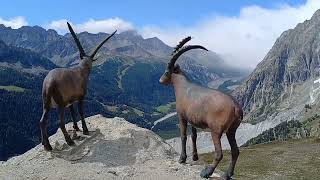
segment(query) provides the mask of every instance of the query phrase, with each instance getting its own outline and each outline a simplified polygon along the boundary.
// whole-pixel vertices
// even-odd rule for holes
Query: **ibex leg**
[[[230,131],[232,132],[226,132],[227,136],[231,149],[231,161],[228,169],[226,173],[225,172],[225,177],[226,179],[230,179],[233,176],[236,163],[240,152],[236,142],[235,135],[235,131]]]
[[[194,127],[192,127],[192,135],[191,133],[193,148],[193,160],[196,161],[198,160],[197,145],[196,146],[197,134],[197,129]]]
[[[73,140],[70,137],[67,131],[66,131],[64,119],[64,111],[65,109],[61,107],[60,107],[58,111],[59,111],[59,125],[62,132],[68,145],[72,146],[73,145],[75,144]]]
[[[187,122],[183,117],[179,115],[179,124],[180,128],[181,144],[181,155],[180,153],[179,163],[185,163],[186,161],[187,156],[186,153],[186,149],[187,133]]]
[[[80,100],[78,105],[79,107],[79,111],[82,125],[83,133],[83,134],[88,135],[89,135],[89,132],[87,127],[86,124],[84,116],[84,105],[83,100]]]
[[[49,109],[45,108],[43,109],[43,113],[39,123],[41,133],[41,137],[42,145],[44,145],[45,150],[49,151],[53,149],[52,148],[49,142],[48,138],[47,127],[48,119],[48,115]]]
[[[74,109],[73,104],[69,106],[70,111],[73,121],[73,127],[76,131],[80,131],[79,126],[78,128],[76,116]]]
[[[201,172],[200,176],[204,178],[209,178],[213,173],[215,169],[221,160],[222,160],[223,156],[222,152],[221,143],[220,139],[222,134],[221,133],[217,133],[213,132],[211,133],[213,142],[215,147],[215,154],[212,165],[211,165],[207,167]]]

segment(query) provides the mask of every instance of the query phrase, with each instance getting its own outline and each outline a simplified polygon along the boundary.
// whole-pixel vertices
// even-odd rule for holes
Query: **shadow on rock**
[[[110,139],[103,134],[98,129],[94,131],[91,131],[89,135],[76,135],[76,131],[68,131],[73,138],[76,144],[75,146],[69,146],[65,143],[60,144],[57,140],[54,147],[54,149],[52,152],[53,156],[64,159],[73,163],[82,163],[86,162],[93,163],[103,163],[107,167],[113,167],[127,165],[131,165],[135,164],[136,160],[137,153],[142,149],[147,149],[150,145],[149,139],[145,137],[147,135],[141,131],[130,130],[130,137],[122,137]]]

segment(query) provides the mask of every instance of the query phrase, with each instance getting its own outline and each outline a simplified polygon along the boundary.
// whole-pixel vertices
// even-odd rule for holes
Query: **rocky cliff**
[[[279,113],[298,107],[296,114],[292,114],[293,119],[294,117],[301,112],[302,108],[309,100],[309,94],[312,83],[315,78],[319,77],[320,51],[320,10],[318,10],[311,19],[299,24],[293,29],[285,31],[277,40],[271,49],[262,61],[251,74],[244,83],[235,90],[234,94],[244,108],[246,114],[245,121],[253,123],[257,123],[266,120],[271,116],[275,116]]]
[[[86,136],[81,133],[70,130],[69,132],[75,140],[76,145],[72,147],[67,146],[60,130],[54,135],[48,138],[55,149],[51,152],[44,151],[42,145],[39,145],[22,155],[12,158],[5,162],[0,163],[0,179],[191,179],[200,179],[199,173],[203,166],[198,163],[192,162],[182,165],[177,162],[177,155],[171,146],[167,144],[158,136],[151,131],[136,126],[120,118],[107,119],[100,115],[97,115],[86,119],[90,131],[90,135]],[[72,129],[71,123],[65,127]]]

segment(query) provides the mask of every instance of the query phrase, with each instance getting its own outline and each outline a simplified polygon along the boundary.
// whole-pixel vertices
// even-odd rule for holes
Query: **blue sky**
[[[148,0],[115,0],[111,1],[103,0],[92,0],[88,1],[82,0],[75,1],[59,0],[46,1],[42,0],[7,0],[0,3],[0,24],[14,28],[18,28],[24,25],[38,25],[48,29],[54,29],[60,34],[65,34],[68,30],[66,24],[66,20],[71,23],[76,32],[86,31],[92,33],[105,32],[109,33],[117,29],[120,33],[127,30],[135,30],[145,38],[153,37],[157,37],[169,45],[173,46],[183,38],[190,35],[193,37],[192,43],[200,44],[217,53],[223,57],[227,62],[233,65],[249,68],[254,68],[264,57],[277,39],[283,31],[294,28],[297,24],[311,18],[314,12],[320,8],[320,0],[197,0],[160,0],[156,1]]]
[[[288,4],[294,6],[300,5],[305,3],[305,0],[196,0],[160,0],[156,1],[152,0],[114,0],[110,1],[104,0],[77,0],[79,1],[71,0],[52,0],[48,1],[40,0],[8,0],[1,2],[0,11],[0,17],[7,19],[18,16],[24,16],[30,25],[41,25],[57,19],[67,19],[75,23],[80,23],[91,18],[98,19],[103,19],[113,17],[119,17],[127,21],[133,22],[137,26],[142,26],[148,24],[154,24],[160,26],[174,24],[178,23],[182,25],[193,24],[199,19],[205,18],[216,14],[230,16],[238,15],[241,8],[251,5],[257,5],[266,8],[275,8],[284,4]]]

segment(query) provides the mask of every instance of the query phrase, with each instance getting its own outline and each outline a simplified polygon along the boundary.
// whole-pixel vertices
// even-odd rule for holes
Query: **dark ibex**
[[[178,44],[175,49],[164,73],[159,80],[161,84],[167,85],[172,83],[174,87],[176,99],[176,108],[179,118],[180,132],[181,136],[182,148],[179,163],[185,163],[187,157],[186,152],[186,143],[187,137],[186,133],[187,129],[187,121],[192,125],[192,134],[191,134],[193,145],[193,160],[198,160],[198,157],[196,145],[197,132],[196,128],[210,129],[213,142],[215,149],[215,157],[211,165],[202,170],[201,177],[207,178],[211,176],[220,161],[223,157],[221,145],[221,137],[223,133],[226,133],[232,152],[231,162],[225,176],[226,179],[230,179],[234,172],[236,162],[239,155],[239,151],[235,137],[236,131],[243,118],[243,112],[238,103],[233,100],[233,98],[219,91],[202,87],[194,84],[190,82],[179,66],[174,64],[182,54],[192,49],[199,49],[208,50],[205,48],[198,45],[182,46],[191,39],[191,37],[187,37]]]
[[[69,107],[70,109],[73,121],[73,126],[76,131],[79,131],[79,127],[78,127],[75,113],[72,104],[77,101],[84,135],[88,135],[89,132],[85,122],[84,115],[83,101],[86,94],[89,75],[92,67],[92,63],[96,60],[94,57],[97,52],[107,40],[109,40],[116,32],[116,31],[109,36],[98,45],[90,56],[86,55],[81,45],[79,40],[76,35],[69,23],[67,23],[70,32],[80,52],[80,64],[72,68],[57,68],[50,71],[45,78],[43,82],[42,96],[43,102],[43,113],[39,124],[40,126],[42,142],[46,150],[52,150],[51,146],[48,139],[47,129],[47,125],[48,113],[51,108],[58,108],[59,116],[59,125],[62,132],[68,145],[74,145],[74,141],[70,137],[66,130],[65,126],[64,117],[64,113],[65,107]]]

